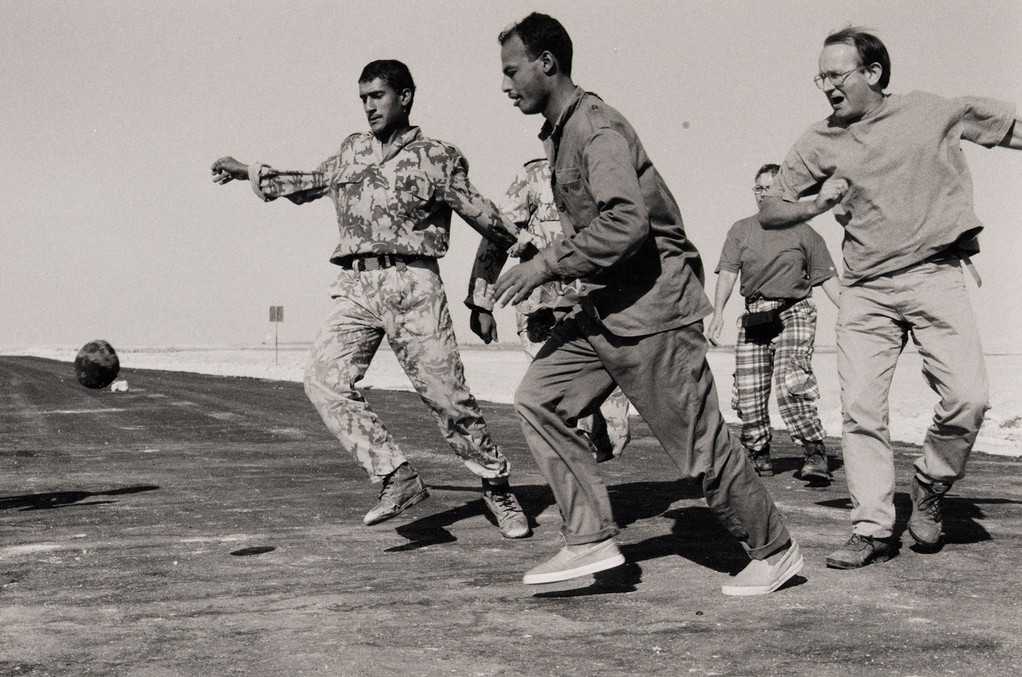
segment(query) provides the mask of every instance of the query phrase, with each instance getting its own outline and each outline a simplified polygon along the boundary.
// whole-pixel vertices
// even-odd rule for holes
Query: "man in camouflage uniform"
[[[305,390],[329,429],[360,462],[373,482],[383,482],[378,502],[363,518],[367,525],[387,520],[428,497],[428,490],[381,421],[354,386],[365,373],[384,336],[451,446],[471,471],[482,479],[484,500],[506,538],[529,536],[530,526],[508,484],[510,465],[491,439],[478,405],[467,387],[437,261],[447,252],[452,209],[484,236],[507,248],[516,240],[494,203],[482,197],[467,180],[467,162],[454,146],[428,138],[408,122],[415,87],[406,65],[391,60],[368,63],[359,78],[359,94],[372,131],[351,134],[335,153],[312,172],[282,172],[260,163],[247,166],[227,156],[212,164],[215,182],[248,179],[257,195],[267,202],[283,196],[297,205],[329,195],[335,203],[340,239],[330,261],[342,268],[330,291],[335,305],[315,341],[305,379]]]
[[[497,339],[496,324],[492,315],[493,303],[491,288],[509,254],[526,262],[563,236],[552,191],[550,163],[545,157],[526,162],[510,185],[500,206],[502,213],[518,227],[518,244],[506,253],[497,244],[485,239],[481,240],[473,270],[470,293],[466,303],[472,310],[471,328],[487,343]],[[523,348],[530,358],[534,358],[550,336],[554,325],[578,303],[578,281],[565,282],[554,280],[539,286],[525,299],[515,305],[517,329]],[[620,389],[616,388],[599,409],[590,416],[579,419],[576,427],[594,444],[594,454],[599,462],[619,456],[631,437],[628,419],[629,402]]]

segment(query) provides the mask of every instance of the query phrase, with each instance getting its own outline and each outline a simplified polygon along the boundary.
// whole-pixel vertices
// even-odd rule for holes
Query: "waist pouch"
[[[747,340],[758,343],[767,343],[780,334],[785,327],[780,315],[800,301],[789,299],[776,308],[770,310],[746,313],[741,319]]]
[[[747,329],[752,329],[772,327],[780,325],[783,326],[780,309],[773,309],[771,310],[749,313],[745,315],[741,318],[742,326]]]

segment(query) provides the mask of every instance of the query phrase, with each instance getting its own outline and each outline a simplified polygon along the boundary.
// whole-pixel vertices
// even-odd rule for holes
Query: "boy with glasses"
[[[754,215],[737,222],[730,228],[718,261],[714,311],[706,337],[715,344],[721,333],[725,306],[740,275],[745,307],[735,348],[736,368],[732,404],[742,420],[741,442],[748,451],[757,473],[766,477],[774,474],[770,453],[771,431],[768,407],[772,377],[776,383],[776,396],[780,413],[793,440],[803,449],[803,461],[798,477],[806,482],[825,483],[831,479],[823,429],[815,404],[820,392],[811,364],[816,330],[816,308],[811,298],[813,288],[820,285],[834,304],[839,305],[840,288],[835,267],[822,237],[805,222],[782,230],[765,230]],[[753,190],[757,205],[772,184],[779,168],[777,164],[766,164],[757,173]],[[776,322],[757,325],[751,321],[768,313],[776,313]]]

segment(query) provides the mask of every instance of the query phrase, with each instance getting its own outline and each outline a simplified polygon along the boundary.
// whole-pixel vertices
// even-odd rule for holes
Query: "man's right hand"
[[[706,332],[706,336],[709,342],[714,346],[718,346],[718,341],[722,331],[723,323],[723,317],[715,314],[712,317]]]
[[[815,199],[815,205],[821,214],[831,209],[838,204],[850,187],[847,180],[835,177],[830,177],[822,185]]]
[[[493,314],[483,310],[473,308],[471,312],[470,321],[470,329],[477,335],[487,344],[497,340],[497,326]]]
[[[233,180],[247,180],[249,176],[248,166],[229,156],[225,156],[215,161],[211,168],[214,182],[222,185]]]

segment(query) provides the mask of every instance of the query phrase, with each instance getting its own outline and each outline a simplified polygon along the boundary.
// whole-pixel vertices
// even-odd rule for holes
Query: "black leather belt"
[[[759,292],[755,292],[746,299],[746,306],[758,301],[773,302],[779,302],[782,304],[777,310],[782,312],[793,306],[802,300],[805,300],[802,298],[774,298],[765,296]]]
[[[341,257],[333,261],[346,270],[363,271],[380,270],[396,266],[400,264],[409,264],[420,263],[428,259],[428,257],[387,254],[379,255],[356,255]]]

